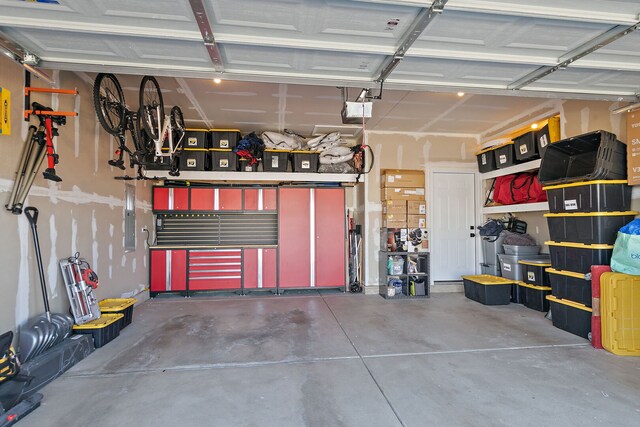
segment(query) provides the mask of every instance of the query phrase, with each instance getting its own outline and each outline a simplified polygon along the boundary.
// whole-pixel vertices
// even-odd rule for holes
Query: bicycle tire
[[[93,87],[93,98],[96,115],[100,123],[107,133],[117,135],[123,132],[123,127],[126,111],[126,106],[123,91],[115,75],[107,73],[99,73],[95,79]]]
[[[145,154],[155,153],[155,145],[153,139],[149,137],[142,127],[142,110],[141,108],[137,115],[136,127],[138,142],[137,150],[142,152]]]
[[[171,109],[170,116],[171,123],[173,131],[184,132],[185,130],[185,126],[183,114],[179,106],[175,106]]]
[[[139,98],[140,112],[142,116],[142,121],[144,130],[150,138],[157,140],[164,124],[164,105],[162,95],[157,80],[152,76],[144,76],[140,85]],[[159,121],[158,118],[158,109],[159,111]]]

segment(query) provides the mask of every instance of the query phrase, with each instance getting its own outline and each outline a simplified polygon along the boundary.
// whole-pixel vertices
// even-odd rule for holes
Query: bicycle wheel
[[[141,83],[139,95],[139,99],[141,118],[144,130],[151,139],[158,139],[164,123],[164,107],[162,95],[157,80],[152,76],[144,76]]]
[[[171,124],[173,131],[178,132],[176,133],[181,133],[185,131],[185,125],[182,111],[179,106],[175,106],[171,109],[170,116]]]
[[[96,78],[93,87],[93,95],[94,105],[97,117],[103,128],[109,133],[113,135],[121,134],[126,112],[126,106],[122,89],[116,77],[112,74],[99,73]]]

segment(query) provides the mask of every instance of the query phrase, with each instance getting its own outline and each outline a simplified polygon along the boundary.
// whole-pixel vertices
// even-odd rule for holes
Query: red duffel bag
[[[506,205],[525,203],[530,203],[547,201],[547,197],[546,192],[542,190],[542,187],[535,173],[523,173],[501,176],[496,178],[493,197],[494,202]]]

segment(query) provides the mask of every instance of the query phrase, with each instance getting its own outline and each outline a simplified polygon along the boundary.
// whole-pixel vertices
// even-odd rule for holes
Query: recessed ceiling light
[[[538,128],[538,124],[537,123],[533,123],[531,126],[532,129],[536,129]]]
[[[465,92],[459,91],[461,92],[457,92],[458,97],[463,97],[465,94]]]
[[[222,79],[217,77],[213,79],[213,82],[216,84],[220,84],[222,81]]]

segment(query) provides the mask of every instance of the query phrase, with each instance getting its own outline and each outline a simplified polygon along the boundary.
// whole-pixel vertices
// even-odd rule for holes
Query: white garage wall
[[[60,88],[79,90],[80,96],[32,94],[32,100],[61,111],[79,111],[79,118],[70,118],[65,126],[61,126],[57,146],[61,163],[55,168],[64,181],[57,183],[44,180],[40,170],[25,204],[39,208],[38,230],[51,308],[55,312],[67,312],[69,306],[57,260],[71,256],[77,251],[90,262],[100,278],[100,285],[96,293],[99,298],[118,297],[123,294],[142,290],[148,286],[148,252],[145,246],[145,234],[140,231],[144,226],[151,230],[150,182],[127,181],[136,187],[137,242],[135,252],[124,253],[124,205],[125,181],[114,180],[113,176],[122,175],[121,170],[110,167],[107,163],[115,149],[114,142],[97,122],[92,101],[91,86],[72,73],[61,71],[57,77]],[[27,218],[23,215],[17,216],[1,208],[0,213],[2,283],[0,287],[0,332],[16,328],[44,311],[32,238]],[[22,68],[5,58],[0,57],[0,85],[12,92],[11,122],[12,132],[10,136],[0,136],[0,199],[4,205],[9,197],[28,125],[22,118],[23,89],[24,75]],[[33,86],[49,87],[35,78],[31,81]],[[144,292],[138,299],[148,298]]]

